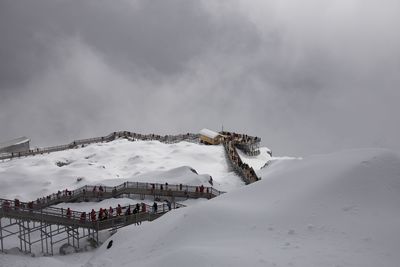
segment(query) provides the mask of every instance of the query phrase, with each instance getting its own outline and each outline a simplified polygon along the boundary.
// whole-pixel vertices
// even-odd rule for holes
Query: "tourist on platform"
[[[146,204],[145,203],[141,203],[142,208],[142,212],[146,212]]]
[[[153,206],[153,213],[157,213],[158,206],[156,202],[154,202],[152,208]]]
[[[98,216],[100,221],[104,220],[104,212],[103,208],[100,208]]]
[[[3,210],[6,212],[10,211],[10,202],[7,200],[5,200],[2,204]]]
[[[99,188],[99,192],[98,195],[102,197],[103,196],[103,192],[104,190],[102,186],[100,184]]]
[[[126,209],[125,214],[127,216],[131,215],[131,208],[129,204],[127,211]]]
[[[122,208],[119,203],[116,209],[117,215],[117,216],[121,216],[122,212]]]
[[[66,213],[67,218],[70,219],[72,214],[71,210],[68,206]]]
[[[97,188],[98,187],[94,186],[92,192],[93,192],[93,196],[96,196]]]
[[[91,221],[94,222],[96,221],[96,213],[94,209],[92,209],[91,214]]]
[[[113,209],[110,205],[109,210],[109,217],[112,218],[113,216]]]
[[[80,216],[80,222],[83,223],[85,222],[86,218],[86,212],[82,212]]]
[[[15,210],[19,210],[20,206],[20,202],[19,199],[15,199],[14,202]]]

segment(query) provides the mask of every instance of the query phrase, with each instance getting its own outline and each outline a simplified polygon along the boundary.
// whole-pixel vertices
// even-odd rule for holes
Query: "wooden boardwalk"
[[[174,185],[151,183],[127,182],[114,187],[88,185],[71,191],[60,191],[34,201],[22,202],[15,200],[0,199],[0,239],[1,251],[4,251],[4,239],[10,236],[17,235],[20,241],[20,250],[30,254],[33,244],[41,242],[43,254],[53,254],[53,244],[66,240],[73,246],[79,248],[81,238],[91,238],[98,243],[98,232],[107,229],[113,230],[131,224],[138,224],[144,221],[151,221],[161,216],[172,209],[183,207],[176,201],[191,198],[202,198],[211,199],[223,193],[211,187],[204,187],[184,185]],[[125,138],[131,140],[155,140],[166,143],[174,143],[183,141],[194,142],[199,142],[199,135],[195,134],[171,135],[162,136],[153,134],[145,135],[125,131],[121,132],[114,132],[106,136],[88,139],[76,140],[66,145],[37,149],[19,153],[13,153],[0,156],[0,160],[4,160],[77,148],[94,143],[114,141],[119,138]],[[105,218],[99,219],[99,211],[94,212],[94,220],[90,213],[83,214],[81,212],[52,207],[60,203],[91,201],[100,201],[106,199],[120,197],[131,197],[131,195],[143,199],[147,196],[152,196],[155,200],[168,201],[155,207],[142,203],[139,210],[125,214],[132,206],[120,208],[124,211],[123,215],[114,213],[110,214]],[[261,139],[256,137],[228,132],[222,132],[224,137],[223,144],[230,165],[237,175],[247,184],[252,183],[259,180],[253,168],[243,162],[237,151],[237,147],[250,156],[259,154],[258,146]],[[67,238],[53,240],[57,235],[66,234]],[[32,236],[41,236],[35,240],[31,240]]]
[[[101,186],[84,186],[72,191],[61,191],[39,199],[35,201],[25,202],[14,200],[0,199],[0,218],[8,218],[7,223],[0,224],[0,239],[1,251],[4,251],[3,239],[16,234],[21,240],[21,250],[30,253],[32,244],[41,241],[44,249],[44,242],[51,250],[46,251],[42,253],[53,254],[52,249],[54,242],[46,240],[59,234],[68,232],[79,248],[79,240],[90,236],[98,243],[98,232],[107,229],[114,230],[121,227],[146,221],[151,221],[174,209],[184,207],[175,200],[193,198],[202,198],[211,199],[223,193],[211,187],[204,187],[184,185],[173,185],[152,183],[126,182],[118,186],[113,187]],[[117,214],[117,207],[113,207],[113,214],[108,213],[106,218],[100,219],[99,211],[94,212],[94,219],[93,214],[53,207],[51,206],[65,202],[97,201],[124,196],[137,196],[143,199],[146,196],[152,196],[155,200],[163,201],[163,204],[158,204],[156,208],[141,202],[139,210],[133,212],[134,206],[121,207],[121,213]],[[46,233],[41,238],[35,241],[30,241],[33,232]],[[11,231],[7,228],[17,224],[18,230]],[[51,230],[52,226],[58,228],[57,233]],[[132,212],[127,213],[128,209]]]

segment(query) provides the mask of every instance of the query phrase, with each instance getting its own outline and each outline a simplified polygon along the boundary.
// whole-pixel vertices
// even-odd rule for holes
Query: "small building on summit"
[[[200,134],[200,142],[203,143],[211,145],[217,145],[221,143],[222,137],[219,133],[208,129],[203,129],[199,132]]]
[[[12,153],[25,152],[30,150],[30,139],[26,137],[21,137],[6,142],[0,143],[0,153]]]

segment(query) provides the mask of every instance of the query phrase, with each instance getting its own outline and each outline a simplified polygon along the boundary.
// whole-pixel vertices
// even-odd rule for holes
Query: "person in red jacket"
[[[121,216],[122,212],[122,209],[119,203],[116,209],[117,213],[117,216]]]
[[[141,211],[144,212],[146,212],[146,204],[145,203],[141,203],[142,209]]]
[[[10,202],[7,200],[5,200],[2,205],[3,205],[3,210],[6,212],[10,211]]]
[[[98,214],[99,217],[99,220],[104,220],[104,213],[103,208],[100,208],[99,212],[99,216]]]
[[[82,212],[80,218],[80,222],[83,223],[85,222],[86,218],[86,212]]]

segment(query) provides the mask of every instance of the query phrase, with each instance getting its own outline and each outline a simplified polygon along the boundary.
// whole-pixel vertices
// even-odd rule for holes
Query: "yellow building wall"
[[[200,140],[204,142],[205,143],[213,145],[217,145],[221,142],[219,142],[219,138],[218,137],[214,139],[210,138],[206,136],[200,135]]]

